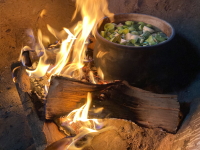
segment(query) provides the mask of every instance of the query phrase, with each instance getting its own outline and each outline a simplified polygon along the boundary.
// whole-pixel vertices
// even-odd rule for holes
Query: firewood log
[[[46,119],[50,119],[64,115],[68,114],[68,113],[77,108],[86,102],[85,100],[86,98],[87,92],[92,92],[104,89],[113,84],[101,85],[84,82],[69,78],[65,77],[57,76],[54,77],[52,77],[50,86],[49,91],[47,96],[46,107]]]
[[[125,81],[124,80],[120,86],[119,84],[113,88],[110,92],[110,100],[111,100],[119,105],[120,105],[126,109],[130,110],[132,112],[131,115],[130,119],[135,122],[143,126],[149,127],[151,128],[158,127],[163,129],[169,132],[175,133],[179,124],[179,122],[180,106],[176,95],[162,94],[158,94],[147,91],[131,86]]]
[[[105,99],[101,100],[93,99],[92,106],[96,105],[95,108],[104,107],[102,114],[97,116],[97,118],[103,118],[107,117],[112,118],[119,118],[124,119],[131,120],[143,126],[151,128],[161,128],[171,133],[175,133],[179,124],[179,119],[180,107],[176,95],[158,94],[143,90],[129,85],[126,81],[122,82],[115,83],[110,85],[97,85],[83,82],[72,79],[61,77],[54,77],[51,81],[50,89],[47,97],[46,106],[46,119],[53,119],[67,114],[85,102],[87,92],[91,92],[103,90],[105,95],[107,95]],[[101,94],[101,92],[98,93]]]

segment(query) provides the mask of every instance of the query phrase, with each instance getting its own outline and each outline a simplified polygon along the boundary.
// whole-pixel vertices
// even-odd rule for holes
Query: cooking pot
[[[125,14],[116,14],[113,19],[106,17],[102,19],[98,22],[97,27],[95,33],[96,38],[96,42],[93,55],[95,64],[97,68],[101,69],[104,75],[104,79],[109,81],[116,80],[125,80],[132,84],[138,85],[141,84],[147,84],[148,80],[155,81],[165,80],[167,77],[168,69],[167,65],[170,64],[170,56],[171,50],[173,46],[172,41],[174,37],[175,33],[174,28],[167,22],[163,20],[156,17],[144,14],[127,13]],[[150,46],[145,46],[141,47],[121,45],[116,43],[111,42],[101,36],[100,33],[104,29],[104,25],[110,22],[119,23],[123,23],[126,21],[131,21],[144,22],[152,25],[160,29],[164,33],[168,36],[168,39],[165,41],[156,45]]]

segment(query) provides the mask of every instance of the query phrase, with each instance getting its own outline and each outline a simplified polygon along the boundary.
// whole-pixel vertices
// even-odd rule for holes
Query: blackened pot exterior
[[[102,31],[105,23],[111,22],[110,19],[108,18],[104,18],[102,24],[97,28],[96,33],[96,42],[94,50],[94,57],[95,65],[102,70],[104,74],[105,80],[126,80],[132,84],[146,84],[150,80],[161,80],[165,78],[167,74],[169,68],[166,67],[170,64],[170,57],[171,49],[173,44],[172,40],[174,37],[174,29],[170,24],[165,21],[155,17],[147,15],[141,14],[129,13],[131,14],[119,14],[114,16],[114,21],[111,21],[117,23],[133,20],[131,21],[141,21],[150,24],[157,27],[168,36],[168,40],[159,44],[152,46],[139,47],[131,46],[127,46],[113,43],[103,38],[98,32]]]

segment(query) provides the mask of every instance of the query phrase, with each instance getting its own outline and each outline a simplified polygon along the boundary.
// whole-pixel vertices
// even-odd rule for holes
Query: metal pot
[[[156,79],[163,78],[163,73],[166,73],[165,67],[170,61],[169,54],[172,46],[171,42],[174,37],[175,33],[173,28],[170,24],[163,20],[149,15],[132,13],[126,14],[118,14],[114,15],[114,21],[111,21],[117,23],[122,23],[126,21],[141,21],[152,25],[159,28],[163,32],[168,36],[168,40],[159,44],[152,46],[139,47],[122,45],[111,42],[105,39],[99,34],[103,29],[104,25],[109,22],[111,22],[109,18],[106,17],[99,21],[95,34],[96,38],[96,42],[94,50],[94,61],[96,66],[101,69],[104,74],[105,80],[125,80],[132,84],[146,84],[149,79]],[[164,77],[165,79],[165,74]]]

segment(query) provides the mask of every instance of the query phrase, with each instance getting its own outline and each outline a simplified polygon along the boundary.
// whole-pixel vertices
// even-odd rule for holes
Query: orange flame
[[[68,36],[66,39],[62,39],[61,46],[56,55],[56,59],[53,64],[47,63],[49,58],[46,50],[42,42],[49,42],[49,38],[44,36],[40,30],[38,30],[38,43],[35,47],[35,51],[40,58],[36,70],[27,70],[28,76],[37,77],[42,77],[46,75],[50,77],[53,75],[59,75],[61,74],[68,77],[77,79],[81,79],[83,75],[82,68],[84,65],[85,51],[87,47],[86,45],[87,39],[90,33],[94,34],[95,28],[97,21],[104,17],[105,15],[112,18],[114,14],[109,12],[108,8],[108,4],[106,0],[76,0],[76,10],[74,14],[73,19],[74,19],[79,11],[82,17],[82,21],[78,22],[72,33],[67,27],[63,29]],[[72,148],[75,147],[75,142],[85,135],[91,132],[97,132],[96,128],[102,125],[95,119],[87,119],[88,112],[91,102],[91,95],[92,94],[88,93],[87,103],[80,108],[73,111],[66,117],[66,121],[70,121],[70,124],[76,123],[80,121],[84,123],[79,130],[79,134],[73,138],[73,142],[66,148],[68,149],[79,149],[77,148]],[[49,25],[47,25],[49,32],[57,38],[61,35]],[[92,72],[90,72],[90,79],[92,83],[96,83],[92,76]],[[100,68],[98,70],[101,74],[101,78],[103,78],[103,74]],[[47,13],[45,9],[40,16],[42,16]],[[45,86],[45,89],[48,90],[48,86]],[[99,111],[103,110],[101,108]]]
[[[92,99],[91,97],[91,93],[88,93],[87,98],[87,102],[83,106],[78,109],[73,110],[72,112],[68,114],[66,118],[62,118],[63,122],[62,123],[62,127],[65,124],[73,126],[73,124],[79,124],[77,123],[81,122],[81,126],[77,129],[75,129],[78,134],[73,138],[73,142],[69,145],[67,149],[72,149],[70,148],[78,149],[75,145],[76,142],[80,139],[87,134],[92,132],[93,133],[98,132],[97,129],[98,128],[102,126],[102,124],[97,121],[99,120],[95,119],[88,119],[88,113],[91,103]],[[101,110],[103,109],[101,108],[100,108]],[[65,123],[66,122],[68,123]]]
[[[54,75],[54,74],[59,75],[61,74],[71,78],[79,79],[79,80],[83,77],[82,69],[80,69],[84,66],[83,62],[85,57],[86,44],[85,44],[90,33],[94,31],[95,30],[93,30],[98,20],[105,16],[105,15],[111,17],[114,15],[108,11],[108,4],[106,0],[76,0],[76,10],[74,14],[73,19],[75,18],[78,12],[80,12],[82,16],[82,21],[78,22],[75,28],[74,29],[73,34],[66,28],[64,28],[64,30],[68,35],[67,39],[62,40],[62,43],[60,49],[56,55],[56,60],[54,65],[47,63],[48,56],[46,52],[45,48],[41,41],[44,41],[49,42],[49,38],[44,36],[40,30],[38,32],[38,43],[35,47],[36,53],[37,51],[38,56],[42,54],[43,54],[40,58],[36,69],[34,70],[27,70],[27,71],[30,76],[37,77],[43,77],[47,72],[49,76]],[[48,30],[57,38],[58,38],[58,33],[51,26],[47,25]],[[48,13],[43,11],[42,10],[41,15],[41,17],[44,13]],[[70,59],[70,64],[68,64],[68,63]],[[95,83],[94,79],[93,81],[92,79],[93,83]]]

